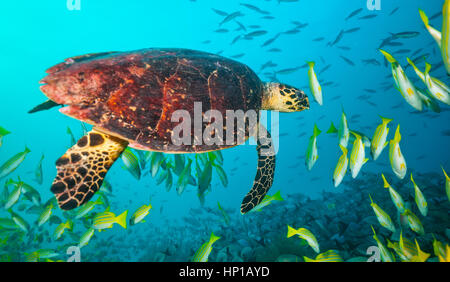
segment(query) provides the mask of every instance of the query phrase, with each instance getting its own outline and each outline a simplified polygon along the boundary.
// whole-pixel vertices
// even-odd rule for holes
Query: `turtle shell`
[[[256,74],[246,65],[221,56],[204,52],[185,49],[144,49],[130,52],[111,52],[72,57],[48,70],[48,76],[43,79],[41,89],[48,97],[57,103],[70,105],[61,109],[61,112],[72,117],[94,125],[96,129],[128,141],[130,146],[136,149],[169,152],[197,152],[217,150],[238,145],[239,142],[207,145],[194,140],[194,120],[199,117],[199,110],[194,111],[194,103],[201,103],[201,113],[203,117],[208,110],[218,110],[223,118],[223,136],[236,136],[237,128],[227,128],[227,110],[241,110],[245,113],[249,110],[259,111],[261,107],[263,84]],[[175,127],[182,122],[189,122],[182,120],[172,121],[172,114],[179,109],[189,114],[191,121],[191,143],[180,145],[173,144],[171,137]],[[204,132],[209,122],[202,122],[202,132]],[[244,135],[248,138],[248,127]]]

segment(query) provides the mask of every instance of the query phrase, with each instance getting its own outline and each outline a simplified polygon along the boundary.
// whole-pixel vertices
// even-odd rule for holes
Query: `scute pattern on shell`
[[[224,118],[223,123],[226,124],[226,110],[241,110],[246,111],[252,109],[257,111],[261,108],[262,82],[250,68],[243,64],[214,54],[184,49],[144,49],[131,52],[116,52],[97,55],[92,54],[83,58],[67,59],[65,65],[57,65],[49,70],[49,76],[67,73],[73,68],[77,74],[83,73],[84,77],[94,74],[93,84],[97,87],[83,105],[74,104],[62,113],[94,125],[100,130],[124,139],[130,142],[130,147],[146,150],[189,152],[196,152],[216,150],[238,145],[188,145],[176,146],[172,144],[171,138],[172,130],[179,123],[170,121],[175,110],[187,110],[191,117],[191,128],[194,129],[194,102],[202,102],[202,113],[212,109],[219,110]],[[236,125],[235,128],[224,128],[223,136],[227,136],[226,130],[232,130],[236,136]],[[202,133],[208,124],[203,122]],[[192,136],[191,144],[195,143]]]

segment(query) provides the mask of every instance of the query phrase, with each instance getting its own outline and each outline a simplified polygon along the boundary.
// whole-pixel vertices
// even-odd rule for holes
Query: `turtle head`
[[[102,87],[104,79],[102,77],[103,73],[97,69],[97,71],[91,67],[80,63],[69,63],[65,62],[55,66],[47,70],[48,75],[41,80],[40,83],[45,84],[40,86],[41,91],[51,100],[58,104],[80,106],[82,107],[91,105],[95,99],[101,95]]]
[[[284,84],[272,82],[269,82],[264,84],[262,103],[262,110],[271,110],[283,112],[293,112],[302,111],[309,108],[309,102],[308,98],[304,92],[294,87]]]

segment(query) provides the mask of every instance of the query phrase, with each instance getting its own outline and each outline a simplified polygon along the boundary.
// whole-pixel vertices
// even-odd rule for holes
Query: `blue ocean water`
[[[396,126],[400,124],[402,152],[407,162],[408,174],[400,183],[408,184],[410,171],[420,174],[433,173],[443,181],[441,166],[450,171],[449,129],[450,107],[442,103],[440,114],[429,111],[418,112],[408,105],[394,86],[390,68],[378,50],[383,40],[399,32],[419,32],[419,36],[395,39],[402,45],[382,47],[395,57],[403,67],[407,66],[406,57],[418,58],[417,64],[423,71],[426,61],[439,68],[431,71],[431,75],[449,84],[439,48],[425,28],[417,9],[422,8],[430,18],[441,11],[444,1],[393,1],[381,0],[381,10],[369,10],[364,0],[342,1],[327,0],[315,1],[219,1],[215,0],[119,1],[80,1],[81,10],[69,10],[65,0],[8,2],[2,3],[0,15],[2,45],[0,55],[2,84],[0,125],[13,133],[3,138],[0,155],[1,164],[26,146],[32,151],[22,164],[7,178],[20,179],[31,184],[39,191],[44,202],[53,196],[49,189],[56,173],[55,162],[70,146],[70,138],[66,131],[69,126],[77,139],[83,135],[80,122],[61,114],[55,109],[28,115],[27,110],[46,100],[37,83],[45,76],[45,70],[69,57],[90,53],[109,51],[125,51],[153,47],[170,47],[196,49],[228,57],[245,54],[235,59],[248,65],[265,81],[270,81],[278,70],[303,66],[308,61],[316,61],[315,69],[323,90],[323,107],[314,102],[308,83],[307,68],[303,67],[291,73],[276,75],[276,79],[304,90],[312,101],[310,110],[294,113],[279,113],[280,132],[275,179],[269,195],[280,190],[285,201],[272,205],[285,205],[286,209],[267,207],[257,216],[265,226],[256,237],[267,238],[281,226],[292,223],[282,221],[279,212],[294,214],[303,207],[288,205],[291,195],[300,193],[312,199],[320,199],[324,192],[343,193],[353,180],[348,171],[344,183],[335,189],[332,182],[333,172],[341,152],[335,136],[326,133],[331,121],[337,126],[344,107],[350,129],[362,132],[371,139],[377,125],[381,123],[380,116],[391,118],[389,139],[393,138]],[[129,209],[129,216],[139,207],[150,202],[153,207],[145,222],[126,230],[117,225],[101,233],[97,233],[88,246],[82,248],[82,258],[94,261],[110,260],[129,261],[150,260],[185,261],[209,238],[209,234],[232,229],[223,224],[217,208],[218,200],[237,223],[242,223],[239,207],[243,198],[251,187],[256,170],[257,157],[255,146],[244,145],[222,151],[229,184],[225,188],[215,174],[203,206],[197,198],[197,186],[190,186],[179,196],[173,188],[168,192],[149,175],[137,180],[123,168],[120,159],[111,169],[107,178],[113,187],[113,195],[109,200],[116,215]],[[379,182],[381,173],[388,174],[394,182],[386,147],[378,161],[367,161],[356,180],[371,186],[375,174],[378,182],[375,191],[386,193]],[[61,246],[71,246],[73,239],[66,234],[65,240],[23,245],[12,258],[23,261],[25,254],[41,249],[53,249],[62,254],[58,259],[67,259]],[[311,171],[306,170],[304,156],[315,123],[322,132],[318,137],[319,159]],[[42,186],[33,182],[34,170],[44,153]],[[212,9],[233,13],[240,10],[243,15],[220,26],[223,17]],[[244,35],[255,30],[265,30],[267,34],[231,43],[239,34]],[[234,244],[243,237],[236,233],[223,243],[218,242],[218,249]],[[405,72],[420,88],[427,88],[417,78],[412,68],[408,67]],[[274,18],[262,18],[266,15],[240,4],[248,3],[268,12]],[[441,30],[442,14],[430,19],[431,26]],[[340,32],[358,27],[357,32],[348,32],[334,45],[326,44],[336,40]],[[442,208],[447,210],[447,216],[442,218],[443,234],[448,227],[448,200]],[[37,215],[21,212],[22,216],[33,225]],[[293,34],[282,33],[296,28],[295,20],[305,25]],[[272,44],[262,47],[263,42],[280,34]],[[269,61],[278,65],[261,70],[261,66]],[[345,202],[336,202],[336,208],[346,211]],[[256,255],[241,256],[241,260],[255,260]],[[367,64],[363,60],[375,59],[379,65]],[[356,9],[363,9],[357,15],[345,20]],[[82,234],[85,228],[79,224],[76,234]],[[170,245],[176,245],[176,250],[164,253]],[[429,179],[424,177],[420,181],[425,188]],[[1,210],[0,217],[9,217],[8,212]],[[52,234],[56,225],[50,225],[47,230]],[[359,204],[369,206],[370,202],[366,196],[367,201]],[[278,48],[280,52],[268,52],[272,48]],[[215,32],[222,27],[228,32]],[[374,18],[360,19],[370,14]],[[53,214],[61,214],[56,207]],[[284,228],[279,234],[286,236]],[[232,255],[228,261],[240,256]],[[349,64],[342,56],[354,63]],[[380,206],[391,205],[388,201]],[[347,198],[354,192],[347,192]],[[217,253],[211,256],[217,260]],[[442,197],[445,192],[442,184]]]

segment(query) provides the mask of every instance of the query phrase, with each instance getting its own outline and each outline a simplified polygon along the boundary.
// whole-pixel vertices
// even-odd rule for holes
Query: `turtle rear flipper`
[[[60,208],[64,210],[71,210],[87,202],[101,186],[107,172],[112,165],[129,144],[125,141],[99,132],[94,129],[84,136],[60,158],[56,161],[57,175],[50,190],[55,194]]]
[[[262,135],[258,133],[257,144],[258,160],[257,171],[253,185],[252,189],[248,193],[243,200],[241,207],[241,213],[244,214],[251,210],[261,202],[266,194],[272,185],[274,177],[275,169],[275,154],[270,134],[261,124],[258,131],[264,130],[262,131],[266,133],[265,137],[261,137]]]

